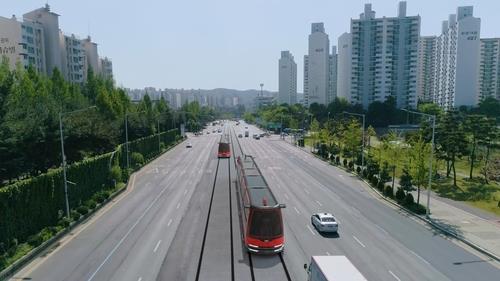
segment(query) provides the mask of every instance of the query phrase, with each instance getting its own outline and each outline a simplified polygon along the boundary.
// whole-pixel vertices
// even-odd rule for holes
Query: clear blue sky
[[[120,86],[138,88],[147,86],[175,88],[198,88],[209,89],[219,87],[242,89],[259,88],[259,83],[263,82],[267,90],[278,90],[278,69],[277,65],[281,50],[291,50],[298,65],[298,91],[303,91],[303,56],[307,51],[307,37],[310,32],[310,22],[324,22],[331,44],[336,44],[338,36],[349,30],[350,18],[358,18],[363,9],[365,3],[371,3],[378,16],[396,16],[398,0],[253,0],[249,1],[229,0],[90,0],[81,1],[49,0],[52,10],[60,15],[60,28],[66,33],[74,33],[84,39],[89,31],[94,41],[98,43],[100,56],[112,57],[115,77]],[[421,35],[434,35],[440,32],[441,22],[460,5],[474,5],[474,15],[481,18],[481,37],[500,37],[500,0],[407,0],[407,15],[420,15],[422,20]],[[9,17],[13,14],[20,16],[26,12],[43,6],[46,1],[38,0],[2,0],[0,16]]]

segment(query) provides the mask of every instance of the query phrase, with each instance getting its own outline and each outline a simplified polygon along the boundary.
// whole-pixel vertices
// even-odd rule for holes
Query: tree
[[[361,126],[357,120],[355,119],[350,119],[352,120],[348,123],[347,128],[344,133],[344,138],[343,138],[345,146],[344,147],[347,154],[351,154],[354,163],[355,156],[360,152],[360,151],[362,135],[361,130]]]
[[[470,161],[470,169],[469,178],[472,179],[473,177],[473,172],[474,162],[476,158],[476,149],[479,142],[485,142],[488,137],[490,132],[495,129],[496,125],[495,123],[490,121],[487,117],[480,115],[468,115],[465,120],[464,128],[468,133],[469,135],[470,153],[469,157]]]
[[[477,110],[477,113],[485,115],[489,117],[497,118],[500,117],[500,101],[496,99],[493,97],[487,97],[479,102]]]
[[[370,150],[371,146],[371,138],[376,136],[377,135],[375,130],[371,125],[367,127],[366,133],[368,140],[367,145]]]
[[[436,132],[436,140],[437,156],[447,162],[447,177],[449,177],[451,171],[453,171],[453,183],[455,187],[457,187],[456,180],[456,174],[455,163],[456,159],[461,157],[467,153],[467,141],[464,129],[463,128],[463,123],[462,119],[458,113],[453,111],[450,111],[443,115],[438,125]]]
[[[414,183],[417,187],[417,204],[419,203],[421,187],[425,184],[428,176],[428,160],[430,156],[431,150],[431,145],[428,143],[426,143],[420,134],[419,137],[411,142],[411,149],[409,150],[410,164],[410,173],[412,177]]]
[[[401,141],[399,140],[398,139],[397,135],[393,132],[390,133],[385,137],[382,144],[382,148],[392,161],[392,168],[393,172],[392,179],[392,188],[394,189],[396,173],[397,168],[400,160],[403,155],[404,150],[403,152]]]
[[[403,172],[400,178],[400,185],[401,187],[407,194],[413,190],[412,176],[410,174],[407,167],[405,167],[404,169],[403,167]]]
[[[311,136],[313,143],[313,148],[314,148],[316,143],[319,138],[320,127],[320,123],[315,119],[313,119],[313,120],[311,123]]]

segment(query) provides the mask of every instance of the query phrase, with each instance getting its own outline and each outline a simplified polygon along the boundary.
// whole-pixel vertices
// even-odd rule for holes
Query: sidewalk
[[[430,211],[431,211],[429,223],[435,227],[445,231],[475,248],[484,252],[488,252],[500,259],[500,218],[492,214],[485,214],[480,216],[468,211],[474,208],[469,206],[462,206],[461,202],[446,203],[451,199],[442,198],[432,192],[430,200]],[[427,191],[422,189],[420,195],[420,203],[425,206],[427,202]],[[307,146],[298,148],[308,153],[311,153],[311,148]],[[417,199],[417,191],[413,191],[414,198]],[[290,144],[289,137],[285,141]],[[481,214],[480,209],[476,213]],[[419,217],[426,219],[424,215]]]

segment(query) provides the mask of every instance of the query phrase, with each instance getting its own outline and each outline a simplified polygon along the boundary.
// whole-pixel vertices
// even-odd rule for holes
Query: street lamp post
[[[364,159],[365,141],[365,114],[363,114],[347,112],[343,111],[345,112],[342,113],[357,116],[361,116],[362,118],[362,155],[361,153],[362,159],[362,168],[364,168]]]
[[[63,171],[64,189],[65,199],[66,215],[68,219],[70,216],[70,210],[69,201],[68,190],[67,183],[68,185],[67,176],[67,164],[64,147],[63,123],[62,120],[64,115],[85,111],[91,109],[96,108],[96,106],[91,106],[86,108],[67,112],[59,112],[59,125],[60,135],[61,151],[62,161]]]
[[[401,109],[406,112],[410,113],[424,116],[429,118],[429,121],[432,121],[432,133],[431,148],[431,152],[429,162],[429,176],[427,192],[427,200],[426,217],[429,218],[430,214],[430,197],[431,193],[432,177],[432,165],[433,157],[435,146],[435,125],[436,117],[435,115],[418,112],[412,111],[405,109]]]

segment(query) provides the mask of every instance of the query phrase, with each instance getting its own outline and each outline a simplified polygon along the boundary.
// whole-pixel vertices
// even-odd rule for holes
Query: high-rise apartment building
[[[486,38],[480,40],[480,51],[479,82],[479,101],[480,101],[488,97],[493,97],[500,101],[500,38]]]
[[[60,37],[62,60],[62,68],[61,70],[66,80],[75,83],[84,83],[84,75],[86,71],[85,69],[87,65],[86,61],[85,50],[83,46],[82,41],[74,35],[64,35],[61,31]]]
[[[297,66],[295,62],[292,54],[288,51],[281,51],[281,57],[279,60],[279,82],[278,103],[280,104],[285,103],[291,105],[297,103]]]
[[[329,40],[328,36],[325,32],[324,25],[323,23],[313,23],[311,27],[311,33],[309,36],[309,48],[308,55],[304,55],[304,103],[306,107],[313,103],[323,104],[327,104],[329,100],[329,81],[330,65],[329,44]]]
[[[18,21],[14,15],[12,18],[8,19],[9,18],[0,17],[0,56],[6,56],[9,62],[11,69],[15,68],[15,67],[18,62],[26,69],[30,65],[40,72],[46,72],[46,65],[44,43],[44,32],[41,25],[33,21],[25,20],[22,22]]]
[[[329,57],[329,78],[328,93],[326,105],[333,101],[336,97],[337,95],[337,91],[338,61],[338,56],[336,46],[332,46],[332,52]]]
[[[86,37],[88,38],[82,40],[82,45],[84,49],[87,64],[85,70],[84,68],[85,79],[87,78],[87,74],[88,68],[91,68],[95,75],[99,73],[100,73],[99,66],[99,60],[97,44],[94,41],[93,43],[90,36]]]
[[[351,73],[352,69],[351,65],[352,55],[352,38],[350,33],[343,33],[338,39],[338,48],[337,71],[337,89],[336,94],[338,98],[344,99],[351,102],[350,98],[351,96],[350,90],[351,80]]]
[[[109,57],[99,58],[99,72],[102,77],[106,79],[113,79],[113,67],[111,59],[107,58]]]
[[[40,24],[43,28],[45,58],[46,60],[46,68],[47,74],[51,74],[54,68],[62,69],[63,64],[62,60],[63,56],[61,55],[63,50],[62,50],[60,42],[60,32],[58,19],[59,15],[55,13],[50,11],[50,6],[47,4],[43,7],[27,13],[22,16],[26,21],[28,20]]]
[[[59,29],[58,14],[51,12],[49,4],[44,7],[34,10],[23,15],[23,22],[18,21],[14,15],[11,19],[0,17],[0,57],[5,56],[8,58],[11,69],[15,68],[16,63],[19,63],[26,68],[30,65],[39,72],[44,74],[51,75],[54,68],[57,68],[68,81],[76,83],[81,83],[85,81],[87,77],[87,71],[89,67],[93,69],[94,73],[98,74],[106,78],[112,79],[112,64],[110,59],[106,58],[99,58],[97,48],[97,44],[91,41],[90,36],[83,40],[81,40],[74,35],[66,35]]]
[[[457,14],[450,15],[448,20],[443,22],[442,27],[442,33],[437,37],[435,59],[434,96],[433,101],[445,109],[450,109],[462,106],[475,106],[478,102],[478,81],[480,58],[480,19],[473,17],[473,6],[466,6],[457,8]]]
[[[433,100],[434,79],[435,73],[435,60],[437,36],[424,36],[420,37],[418,54],[418,61],[417,84],[417,94],[418,100],[424,101],[428,102]]]
[[[358,19],[351,20],[352,51],[351,65],[352,69],[351,76],[350,96],[348,99],[353,103],[361,103],[365,109],[374,101],[385,101],[387,97],[393,96],[398,107],[403,108],[409,107],[413,108],[417,106],[416,85],[418,50],[418,44],[420,33],[420,16],[406,16],[406,2],[399,2],[398,17],[391,17],[375,18],[375,13],[372,9],[371,4],[366,4],[365,9]]]

